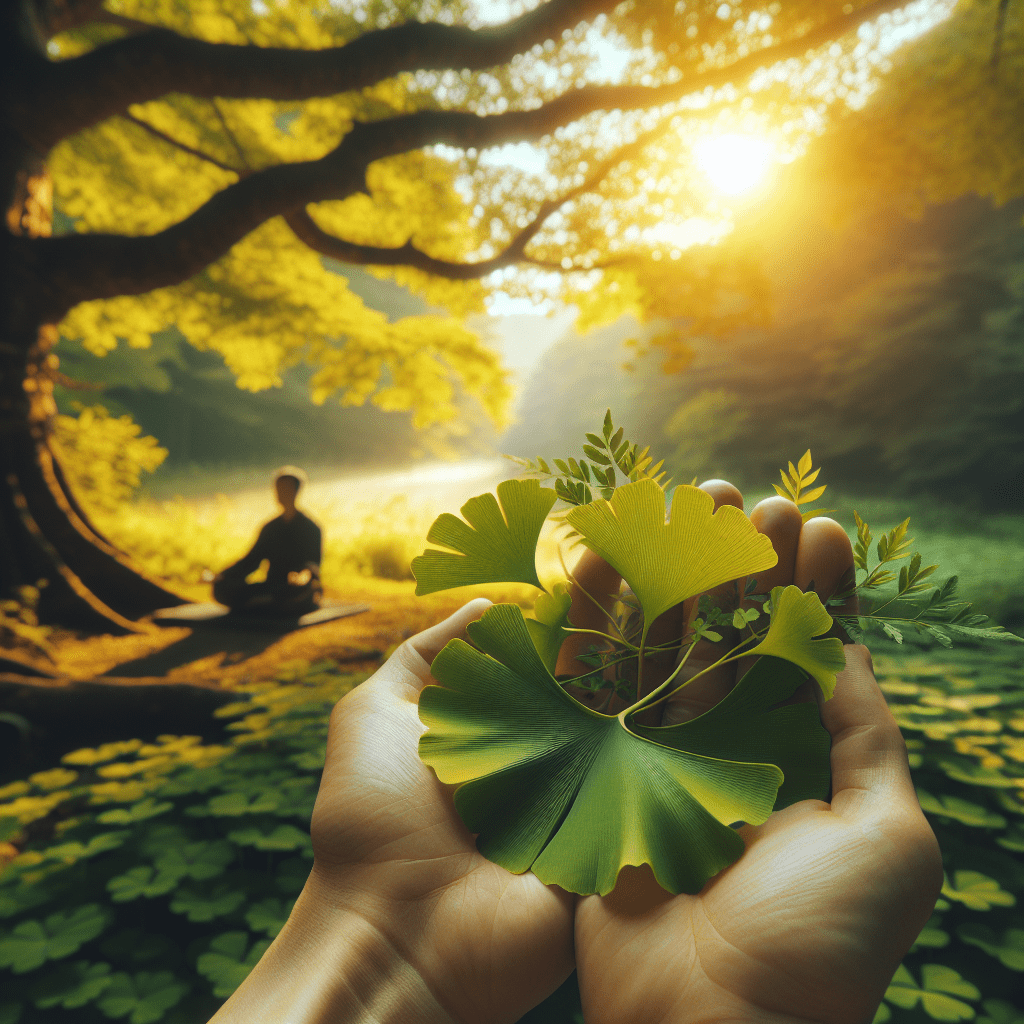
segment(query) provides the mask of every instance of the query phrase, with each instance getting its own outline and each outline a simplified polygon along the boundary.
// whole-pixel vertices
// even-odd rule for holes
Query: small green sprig
[[[663,490],[669,483],[662,469],[663,460],[654,465],[647,446],[643,448],[623,438],[624,429],[615,427],[609,408],[605,416],[601,435],[587,432],[583,449],[586,459],[552,459],[554,471],[546,459],[539,457],[534,460],[505,456],[524,468],[524,476],[533,476],[543,480],[553,480],[557,496],[568,505],[575,507],[588,504],[595,500],[595,488],[599,497],[610,500],[618,482],[617,471],[623,478],[622,483],[633,482],[643,479],[653,479]]]
[[[827,485],[822,485],[804,494],[803,488],[814,482],[820,472],[820,468],[811,473],[812,461],[811,452],[809,448],[800,459],[796,468],[790,460],[788,464],[789,474],[788,478],[785,471],[780,470],[783,486],[773,485],[778,495],[791,500],[798,506],[814,501],[824,493]],[[829,515],[837,510],[818,509],[801,513],[803,522],[819,516]]]

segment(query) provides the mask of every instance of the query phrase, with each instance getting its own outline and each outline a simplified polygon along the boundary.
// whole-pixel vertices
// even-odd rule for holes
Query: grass
[[[836,509],[832,514],[855,542],[854,508],[869,524],[875,539],[910,515],[910,535],[925,564],[940,564],[933,580],[937,583],[953,574],[960,576],[959,596],[1006,628],[1019,632],[1024,626],[1024,515],[976,515],[954,505],[938,505],[930,501],[907,502],[848,494],[831,487],[813,507]],[[209,599],[209,587],[199,579],[203,569],[219,570],[249,550],[259,524],[275,512],[272,506],[259,504],[246,495],[221,496],[203,501],[180,498],[159,502],[146,499],[125,505],[116,515],[95,513],[98,528],[151,573],[165,579],[193,600]],[[399,582],[402,592],[414,590],[411,562],[426,546],[426,534],[435,517],[443,511],[455,512],[457,508],[413,503],[401,496],[382,502],[351,500],[307,507],[324,529],[323,581],[326,593],[344,593],[357,583],[364,588],[370,580]],[[538,561],[540,577],[547,584],[562,578],[555,531],[549,522],[542,535]],[[523,587],[506,599],[529,605],[533,588]],[[771,492],[750,492],[746,504],[748,511]],[[563,554],[570,565],[579,554],[563,547]]]

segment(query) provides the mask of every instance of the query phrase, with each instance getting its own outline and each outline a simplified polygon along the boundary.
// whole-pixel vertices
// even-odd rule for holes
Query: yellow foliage
[[[57,767],[47,771],[37,773],[30,776],[29,781],[39,788],[50,791],[71,785],[79,777],[77,772]]]
[[[55,417],[51,444],[74,494],[90,512],[114,512],[139,487],[141,472],[153,472],[167,457],[167,450],[159,446],[157,439],[150,436],[140,436],[141,428],[127,415],[112,417],[103,406],[80,407],[78,418],[61,414]]]

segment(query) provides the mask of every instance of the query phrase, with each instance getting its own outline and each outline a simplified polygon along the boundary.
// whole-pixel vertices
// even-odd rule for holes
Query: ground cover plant
[[[207,746],[188,737],[162,737],[151,745],[134,740],[68,755],[62,765],[1,787],[0,952],[0,1022],[82,1024],[118,1020],[203,1024],[248,972],[285,917],[309,870],[309,817],[319,780],[328,712],[333,703],[361,680],[329,662],[287,665],[273,678],[247,684],[224,714],[237,719],[236,740]],[[869,635],[876,674],[908,742],[915,786],[942,848],[947,882],[936,912],[894,979],[876,1021],[978,1020],[1002,1024],[1024,1020],[1024,920],[1016,906],[1024,896],[1024,876],[1019,865],[1024,839],[1024,646],[962,640],[951,648],[909,629],[900,644],[882,633]],[[581,1024],[575,976],[524,1019],[532,1024]]]

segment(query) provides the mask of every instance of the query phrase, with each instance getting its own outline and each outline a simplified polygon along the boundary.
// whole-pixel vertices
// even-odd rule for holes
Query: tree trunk
[[[42,159],[7,127],[3,134],[4,207],[7,213],[3,232],[6,252],[0,344],[0,597],[16,597],[18,587],[46,582],[38,605],[41,621],[102,632],[122,633],[146,630],[135,621],[157,609],[185,602],[131,564],[131,560],[98,533],[73,496],[48,444],[56,408],[52,395],[54,374],[59,363],[52,349],[58,339],[55,325],[39,323],[34,298],[47,289],[47,282],[36,278],[33,269],[10,260],[10,241],[17,236],[39,237],[51,234],[52,190]],[[31,18],[21,20],[2,48],[13,59],[32,27]]]

